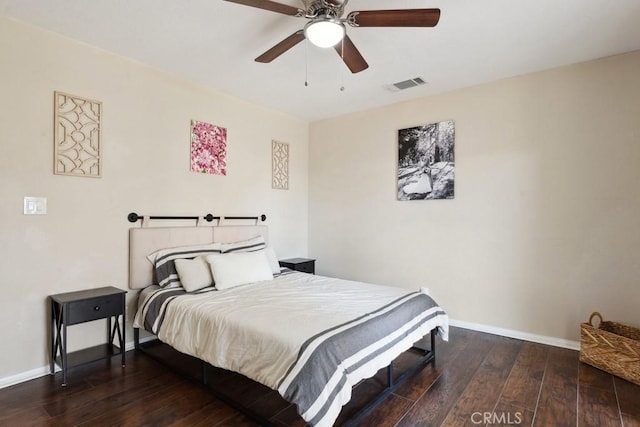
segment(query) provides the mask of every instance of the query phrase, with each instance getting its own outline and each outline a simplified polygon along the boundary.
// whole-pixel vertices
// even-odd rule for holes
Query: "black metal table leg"
[[[116,329],[119,342],[119,346],[121,353],[121,361],[122,367],[125,367],[125,330],[123,326],[121,329],[120,322],[120,317],[124,316],[115,316],[115,324],[114,337]]]
[[[125,339],[126,329],[124,325],[124,315],[122,315],[122,323],[123,321],[121,340],[121,357],[122,365],[124,368],[125,364]]]
[[[111,317],[107,317],[107,343],[108,343],[112,345],[114,337],[114,331],[112,331],[112,326]]]
[[[67,385],[67,324],[65,317],[67,312],[63,306],[61,309],[60,318],[62,322],[62,340],[60,344],[61,359],[63,378],[62,387]]]
[[[50,338],[50,374],[53,375],[55,370],[55,359],[57,351],[56,330],[56,326],[57,324],[55,312],[56,312],[54,302],[50,299],[51,313]]]

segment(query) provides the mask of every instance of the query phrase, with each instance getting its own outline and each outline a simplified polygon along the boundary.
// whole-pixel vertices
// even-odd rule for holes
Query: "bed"
[[[435,333],[447,340],[448,320],[446,313],[424,292],[338,279],[298,272],[278,267],[268,244],[267,227],[263,225],[218,225],[190,227],[146,227],[130,229],[130,289],[140,289],[134,323],[135,347],[141,349],[139,329],[146,330],[178,351],[195,357],[212,366],[239,373],[278,392],[286,400],[296,405],[298,412],[307,423],[316,426],[332,426],[343,407],[350,399],[352,387],[360,381],[391,365],[394,359],[424,337],[430,335],[430,349],[420,349],[421,358],[415,370],[435,361]],[[215,285],[192,289],[183,265],[205,260],[213,273]],[[385,392],[356,415],[357,419],[396,387],[389,372],[390,383]],[[168,269],[157,262],[158,256],[170,265]],[[247,415],[255,419],[257,415],[247,410]]]

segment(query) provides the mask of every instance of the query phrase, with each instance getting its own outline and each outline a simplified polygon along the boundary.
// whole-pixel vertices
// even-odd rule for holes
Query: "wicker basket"
[[[580,361],[588,364],[636,384],[640,385],[640,329],[627,325],[610,321],[604,321],[600,313],[594,312],[586,323],[581,323]],[[599,327],[594,327],[592,321],[596,316],[600,318]]]

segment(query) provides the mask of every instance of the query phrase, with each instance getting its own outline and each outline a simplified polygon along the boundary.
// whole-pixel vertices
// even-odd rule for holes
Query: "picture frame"
[[[453,199],[455,194],[455,159],[454,155],[455,139],[455,123],[452,119],[398,130],[397,198],[399,201],[414,200]]]

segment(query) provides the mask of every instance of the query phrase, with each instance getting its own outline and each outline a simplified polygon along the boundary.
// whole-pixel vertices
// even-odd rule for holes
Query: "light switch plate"
[[[46,215],[47,211],[47,197],[24,197],[24,215]]]

